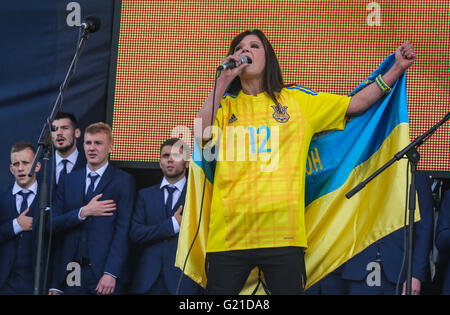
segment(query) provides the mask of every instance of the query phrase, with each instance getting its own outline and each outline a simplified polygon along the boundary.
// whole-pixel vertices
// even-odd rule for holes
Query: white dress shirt
[[[98,175],[100,175],[99,176],[94,184],[94,190],[96,189],[105,171],[109,164],[109,162],[106,162],[106,164],[100,168],[95,171],[90,170],[88,165],[86,165],[86,170],[85,187],[85,191],[84,193],[86,194],[90,184],[91,184],[91,180],[89,176],[89,174],[94,173]],[[82,207],[81,207],[78,213],[78,218],[83,221],[87,218],[82,218],[80,215]]]
[[[71,172],[75,165],[78,157],[79,152],[76,148],[75,151],[66,158],[61,157],[57,151],[56,150],[55,157],[55,163],[56,167],[55,171],[56,179],[56,183],[57,185],[59,181],[59,177],[64,167],[62,160],[66,159],[68,162],[66,165],[67,174]]]
[[[167,185],[168,185],[177,189],[173,192],[172,199],[173,197],[172,202],[171,209],[177,203],[181,195],[183,189],[186,183],[186,177],[184,177],[174,184],[170,184],[165,177],[164,177],[161,183],[160,188],[163,189],[164,193],[164,203],[166,203],[168,197],[168,193],[167,189],[162,188]],[[180,230],[180,226],[174,216],[171,217],[174,230],[174,233],[178,233]]]
[[[32,193],[28,195],[27,199],[28,207],[30,207],[36,196],[38,191],[38,185],[36,180],[28,189],[24,189],[19,186],[16,181],[15,183],[12,190],[12,194],[15,195],[16,201],[16,210],[20,216],[20,210],[23,198],[18,192],[22,191],[25,192],[32,192]],[[21,227],[18,222],[16,217],[13,221],[13,226],[14,232],[16,235],[22,232],[23,231],[22,227]]]
[[[91,183],[91,179],[89,178],[89,174],[94,173],[100,176],[96,179],[95,185],[94,183],[94,191],[98,185],[98,184],[100,181],[109,164],[109,162],[106,162],[106,164],[100,168],[95,171],[92,171],[90,170],[88,164],[86,167],[86,176],[85,195],[87,192],[88,188]]]

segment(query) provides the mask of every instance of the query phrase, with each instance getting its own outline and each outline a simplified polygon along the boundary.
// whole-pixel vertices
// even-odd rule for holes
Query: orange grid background
[[[368,26],[367,17],[371,12],[366,6],[373,1],[250,1],[202,1],[192,0],[140,1],[122,0],[112,125],[115,144],[111,157],[112,161],[137,162],[154,162],[159,160],[159,145],[170,136],[181,136],[192,145],[193,120],[214,83],[214,71],[224,57],[232,38],[243,30],[259,28],[268,36],[278,56],[286,83],[296,83],[316,90],[338,94],[348,94],[360,83],[391,53],[405,40],[409,40],[417,50],[418,60],[408,72],[407,79],[411,140],[423,133],[445,116],[450,109],[449,56],[450,23],[449,18],[450,6],[448,0],[415,0],[375,1],[380,7],[380,26]],[[419,170],[450,171],[450,123],[446,122],[419,150],[421,157]],[[183,134],[174,131],[176,126],[187,131]]]

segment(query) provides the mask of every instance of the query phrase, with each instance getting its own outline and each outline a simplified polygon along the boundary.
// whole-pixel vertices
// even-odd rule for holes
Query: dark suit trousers
[[[348,293],[346,280],[342,279],[340,271],[333,271],[328,275],[303,292],[302,295],[347,295]]]
[[[20,275],[14,275],[9,277],[9,278],[1,288],[0,286],[0,295],[32,295],[34,291],[34,286],[33,279],[27,279],[23,277]]]
[[[161,271],[157,279],[149,290],[146,294],[147,295],[170,295],[169,289],[168,289],[164,279],[163,272]]]

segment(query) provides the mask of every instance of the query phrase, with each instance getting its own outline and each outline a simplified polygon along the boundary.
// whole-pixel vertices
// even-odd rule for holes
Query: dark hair
[[[172,146],[178,143],[180,144],[181,144],[181,148],[186,152],[188,157],[189,157],[190,153],[190,148],[188,144],[182,140],[178,138],[170,138],[166,140],[160,145],[160,155],[162,151],[162,149],[166,146]],[[180,143],[179,142],[180,140]]]
[[[33,153],[34,154],[36,154],[36,150],[34,146],[31,143],[23,141],[21,141],[14,144],[11,149],[11,154],[13,153],[20,152],[26,149],[30,149]]]
[[[284,84],[278,60],[272,46],[263,32],[257,29],[245,31],[237,35],[232,41],[228,51],[228,55],[234,54],[234,51],[237,46],[243,39],[245,37],[249,35],[256,35],[261,41],[264,47],[265,52],[266,64],[263,76],[263,89],[271,98],[278,107],[279,103],[275,93],[279,93],[284,86]],[[227,91],[232,94],[237,95],[242,89],[240,78],[236,77],[230,84]]]
[[[67,119],[66,118],[70,120],[72,125],[73,129],[77,129],[77,125],[78,123],[76,118],[74,114],[66,112],[63,112],[59,111],[55,116],[54,120],[65,119]]]

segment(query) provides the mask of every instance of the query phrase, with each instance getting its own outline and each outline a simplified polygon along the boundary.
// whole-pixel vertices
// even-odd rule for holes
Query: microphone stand
[[[401,159],[406,155],[411,164],[411,182],[409,190],[409,200],[407,200],[408,204],[409,214],[407,229],[408,234],[407,257],[406,291],[406,295],[411,295],[412,264],[413,240],[413,234],[414,214],[416,206],[416,198],[415,175],[420,157],[417,148],[423,144],[440,126],[450,119],[450,112],[448,112],[444,118],[423,134],[417,138],[401,151],[394,155],[394,157],[384,165],[365,180],[356,186],[349,192],[345,196],[349,199],[355,194],[365,187],[368,182],[369,182],[377,176],[393,163]]]
[[[37,252],[34,279],[34,284],[33,295],[39,295],[41,290],[42,255],[45,226],[45,211],[50,209],[50,202],[48,196],[49,192],[48,177],[48,162],[50,157],[51,139],[50,132],[52,129],[52,124],[56,115],[60,110],[64,94],[75,71],[76,65],[86,44],[90,34],[90,30],[84,29],[75,54],[65,78],[60,87],[60,90],[53,108],[50,115],[45,122],[38,141],[38,146],[31,169],[28,175],[29,177],[33,176],[37,162],[43,157],[43,179],[41,184],[40,182],[39,199],[39,206],[40,212],[39,216],[38,237]]]

